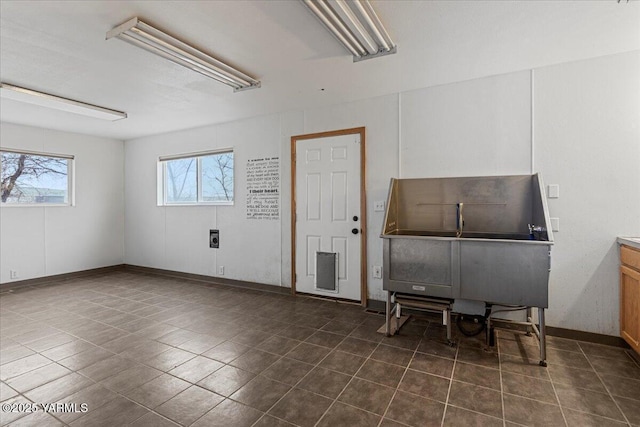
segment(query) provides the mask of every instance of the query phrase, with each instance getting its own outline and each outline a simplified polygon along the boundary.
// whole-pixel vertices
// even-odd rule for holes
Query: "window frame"
[[[163,206],[167,207],[176,206],[233,206],[235,202],[235,153],[233,147],[200,152],[187,153],[175,155],[159,156],[157,164],[157,206]],[[233,157],[232,163],[233,177],[231,185],[233,195],[231,200],[211,201],[203,201],[202,161],[204,157],[223,154],[231,153]],[[189,202],[167,202],[168,193],[167,178],[167,162],[180,159],[196,159],[196,200]]]
[[[75,194],[75,155],[28,150],[5,147],[0,147],[0,153],[24,154],[25,155],[63,159],[67,160],[67,201],[63,203],[12,203],[0,202],[0,208],[39,207],[73,207],[76,205]],[[0,171],[2,168],[2,157],[0,154]]]

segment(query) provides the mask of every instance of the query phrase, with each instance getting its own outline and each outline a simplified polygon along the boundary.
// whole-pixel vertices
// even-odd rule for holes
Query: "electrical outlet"
[[[374,211],[377,212],[384,212],[385,208],[385,201],[376,201],[374,204]]]
[[[10,270],[10,279],[17,279],[18,277],[18,272],[15,270]]]
[[[381,279],[382,277],[382,267],[380,266],[373,266],[373,278]]]
[[[218,273],[220,276],[224,275],[224,266],[219,266],[218,269]]]

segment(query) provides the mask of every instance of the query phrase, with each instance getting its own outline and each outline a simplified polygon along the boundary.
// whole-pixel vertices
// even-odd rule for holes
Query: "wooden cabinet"
[[[620,270],[620,325],[621,335],[636,352],[640,353],[640,250],[625,245],[621,245],[620,250],[621,265]]]

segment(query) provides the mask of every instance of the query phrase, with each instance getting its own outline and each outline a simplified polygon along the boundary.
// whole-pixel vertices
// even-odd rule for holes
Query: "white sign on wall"
[[[279,193],[280,177],[280,166],[279,157],[265,157],[263,158],[250,159],[247,161],[246,174],[247,172],[246,181],[247,185],[246,218],[252,219],[279,220],[279,209],[280,197]]]

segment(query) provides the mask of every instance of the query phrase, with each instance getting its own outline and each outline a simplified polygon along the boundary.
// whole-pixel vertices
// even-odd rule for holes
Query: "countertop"
[[[640,237],[618,237],[617,240],[618,243],[630,246],[636,248],[640,250]]]

